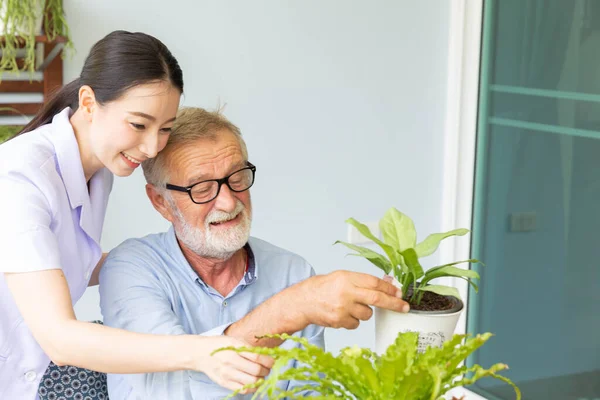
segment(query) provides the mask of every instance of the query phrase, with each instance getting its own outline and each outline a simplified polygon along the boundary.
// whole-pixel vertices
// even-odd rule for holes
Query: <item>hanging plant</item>
[[[72,48],[69,31],[64,12],[62,0],[0,0],[0,50],[2,54],[0,61],[0,75],[4,72],[12,72],[27,71],[31,73],[35,71],[36,60],[35,53],[37,35],[45,35],[50,42],[61,36],[66,38],[66,47]],[[17,61],[20,57],[18,52],[20,48],[24,48],[23,64],[19,65]]]
[[[1,144],[14,136],[22,130],[23,125],[0,125],[0,144]],[[21,115],[24,119],[24,123],[28,122],[24,115],[17,110],[11,107],[0,107],[0,112],[6,112],[6,111]]]
[[[23,127],[24,126],[6,125],[0,125],[0,144],[4,142],[17,134]]]

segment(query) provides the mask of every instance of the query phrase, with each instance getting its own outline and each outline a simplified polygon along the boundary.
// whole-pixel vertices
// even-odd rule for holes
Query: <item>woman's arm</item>
[[[152,335],[135,333],[95,324],[77,321],[71,303],[70,293],[62,270],[53,269],[36,272],[16,273],[5,273],[5,280],[26,323],[41,347],[57,365],[71,365],[108,373],[142,373],[180,370],[185,369],[203,372],[220,385],[234,390],[267,374],[273,360],[263,356],[245,355],[240,356],[233,352],[221,352],[211,357],[211,352],[220,347],[245,345],[241,341],[224,336],[206,337],[187,335]]]
[[[108,254],[109,253],[103,253],[92,274],[89,282],[88,283],[88,287],[97,286],[99,283],[99,276],[101,268]]]

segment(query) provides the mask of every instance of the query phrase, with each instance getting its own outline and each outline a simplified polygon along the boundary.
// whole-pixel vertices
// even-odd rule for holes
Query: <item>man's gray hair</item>
[[[222,114],[220,110],[212,112],[201,108],[189,107],[183,108],[179,111],[167,144],[165,148],[154,158],[145,160],[142,164],[144,175],[147,182],[158,188],[165,188],[169,178],[168,170],[170,154],[180,147],[191,144],[201,139],[207,139],[216,140],[223,130],[229,131],[235,135],[238,140],[245,160],[248,160],[247,148],[245,142],[242,137],[239,128],[232,123]]]

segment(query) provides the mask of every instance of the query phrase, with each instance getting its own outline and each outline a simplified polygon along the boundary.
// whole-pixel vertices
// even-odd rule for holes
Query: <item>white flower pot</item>
[[[419,336],[418,351],[423,351],[430,346],[440,347],[442,343],[449,339],[453,336],[460,315],[464,307],[462,301],[458,300],[458,304],[452,309],[444,311],[422,311],[412,310],[406,314],[379,308],[375,308],[376,352],[381,355],[395,340],[400,332],[418,332]]]

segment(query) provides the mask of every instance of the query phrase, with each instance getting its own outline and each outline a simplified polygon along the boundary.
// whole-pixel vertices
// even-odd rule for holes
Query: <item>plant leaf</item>
[[[380,240],[380,239],[373,235],[369,228],[365,225],[353,218],[348,218],[345,222],[355,227],[361,234],[375,243],[381,247],[384,251],[393,265],[398,265],[399,261],[396,249]]]
[[[406,375],[409,375],[417,354],[418,338],[418,333],[414,332],[409,332],[398,335],[394,343],[387,348],[384,354],[375,361],[381,382],[382,395],[386,395],[390,398],[396,398],[396,396],[391,396],[395,391],[396,385],[404,379]]]
[[[462,236],[468,233],[470,231],[467,229],[461,228],[442,233],[435,233],[428,236],[425,240],[420,243],[416,245],[415,249],[419,257],[423,257],[428,256],[432,254],[436,251],[439,246],[440,242],[444,239],[453,236]]]
[[[408,268],[409,273],[413,275],[412,282],[416,281],[424,275],[424,271],[421,265],[420,265],[416,251],[412,248],[409,248],[404,251],[401,254]]]
[[[416,289],[419,291],[427,291],[435,293],[440,295],[447,296],[452,296],[461,299],[461,298],[457,289],[453,287],[446,286],[440,285],[428,285],[426,286],[420,286]]]
[[[479,264],[485,265],[480,261],[476,259],[469,259],[467,260],[457,261],[450,263],[430,268],[427,273],[431,273],[442,268],[449,267],[447,266],[452,266],[464,263],[481,263]]]
[[[402,284],[403,280],[403,279],[406,275],[408,271],[406,266],[402,263],[400,267],[397,265],[393,266],[392,271],[394,275],[394,276],[399,283]]]
[[[463,277],[457,277],[464,280],[469,284],[472,286],[476,293],[478,293],[478,285],[476,284],[470,279]]]
[[[478,285],[473,282],[472,279],[480,279],[479,275],[476,271],[472,270],[453,267],[455,265],[463,263],[480,263],[485,265],[478,260],[474,259],[468,259],[470,260],[459,261],[435,267],[431,268],[425,272],[425,275],[421,282],[424,285],[437,278],[448,276],[454,276],[465,280],[473,287],[476,292],[478,292]]]
[[[472,270],[459,268],[452,266],[446,266],[441,268],[437,268],[434,270],[430,270],[426,271],[424,276],[421,282],[423,285],[434,279],[444,277],[459,277],[471,279],[480,279],[479,275],[476,271]]]
[[[350,255],[363,257],[381,269],[388,275],[392,269],[392,266],[388,259],[382,255],[370,249],[345,242],[341,241],[337,241],[333,244],[342,244],[351,249],[357,252],[359,254],[350,254]]]
[[[416,232],[414,222],[407,216],[394,208],[390,208],[380,221],[380,228],[385,243],[397,249],[401,252],[409,248],[414,248],[416,244]]]

